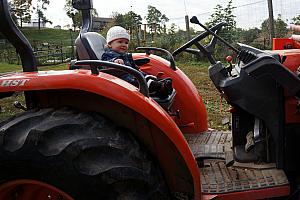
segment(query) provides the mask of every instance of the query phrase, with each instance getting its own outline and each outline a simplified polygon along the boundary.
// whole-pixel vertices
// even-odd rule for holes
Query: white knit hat
[[[107,43],[113,42],[112,41],[117,39],[124,38],[130,40],[130,36],[129,33],[127,33],[126,29],[122,28],[124,27],[119,26],[114,26],[110,28],[107,33]]]

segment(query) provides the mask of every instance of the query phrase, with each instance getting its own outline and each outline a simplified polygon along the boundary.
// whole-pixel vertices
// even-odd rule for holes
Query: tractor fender
[[[185,134],[198,134],[208,130],[208,125],[206,108],[200,95],[197,89],[192,82],[180,69],[176,67],[175,70],[170,67],[170,62],[163,58],[152,54],[136,53],[132,55],[134,59],[149,59],[150,61],[146,64],[140,66],[141,70],[149,74],[160,76],[163,78],[170,77],[173,81],[173,86],[177,91],[175,100],[173,104],[173,110],[180,110],[180,119],[176,119],[176,123],[181,130]]]
[[[99,75],[92,75],[89,70],[67,70],[63,71],[54,71],[26,72],[5,76],[0,78],[0,93],[6,92],[23,91],[36,91],[67,90],[82,91],[104,97],[111,101],[116,102],[134,111],[154,125],[152,129],[156,133],[146,137],[149,140],[154,149],[150,149],[158,160],[167,182],[171,190],[177,192],[182,192],[194,196],[194,199],[200,199],[201,193],[200,176],[196,161],[181,131],[173,120],[155,101],[142,95],[136,87],[122,80],[111,75],[99,72]],[[136,135],[139,140],[143,140],[143,133]],[[73,98],[77,98],[75,92]],[[160,131],[155,131],[156,128]]]

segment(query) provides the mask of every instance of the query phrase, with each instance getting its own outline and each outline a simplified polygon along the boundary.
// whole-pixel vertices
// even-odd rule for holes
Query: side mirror
[[[92,0],[72,0],[72,5],[75,9],[80,10],[89,10],[93,8],[93,4]]]

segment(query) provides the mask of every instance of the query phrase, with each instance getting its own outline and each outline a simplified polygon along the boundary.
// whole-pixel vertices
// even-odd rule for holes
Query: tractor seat
[[[84,33],[81,33],[77,38],[75,41],[76,51],[77,60],[101,60],[102,54],[104,53],[106,44],[107,44],[106,39],[101,35],[95,32],[88,32]]]
[[[77,60],[101,60],[103,54],[105,50],[106,46],[107,43],[105,38],[101,35],[95,32],[87,32],[85,33],[81,33],[77,38],[75,41],[76,50],[76,54]],[[150,58],[142,58],[134,60],[135,64],[139,66],[146,64],[150,62]]]
[[[102,56],[102,55],[105,51],[106,45],[107,43],[105,38],[101,35],[95,32],[87,32],[85,33],[81,33],[77,38],[75,41],[76,51],[77,60],[101,60]],[[171,106],[174,100],[176,93],[176,92],[173,88],[173,92],[167,98],[163,98],[163,99],[158,97],[152,96],[150,97],[152,98],[161,105],[164,109],[168,110]],[[100,69],[101,72],[104,72],[113,75],[117,77],[121,77],[125,73],[127,73],[117,69]],[[134,61],[138,66],[146,64],[151,60],[148,58],[142,58]],[[87,66],[76,66],[71,64],[70,70],[71,69],[85,68]]]

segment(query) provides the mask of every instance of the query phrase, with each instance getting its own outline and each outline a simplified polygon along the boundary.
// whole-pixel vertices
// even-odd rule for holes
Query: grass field
[[[22,71],[22,67],[19,65],[3,63],[0,62],[0,73],[11,72]],[[65,63],[62,64],[50,66],[43,66],[38,68],[38,70],[44,71],[45,70],[58,70],[67,69],[67,64]]]
[[[0,121],[2,121],[12,116],[21,112],[23,111],[21,110],[20,110],[14,107],[13,105],[15,101],[19,101],[20,102],[24,105],[25,103],[24,96],[22,92],[16,92],[10,97],[2,99],[0,99]],[[0,73],[22,71],[22,67],[19,65],[10,64],[4,63],[0,63]],[[39,70],[43,70],[41,71],[48,70],[58,70],[67,69],[67,64],[65,63],[63,64],[62,64],[51,66],[43,67],[39,67]]]
[[[221,123],[224,117],[229,117],[229,113],[225,111],[227,111],[229,107],[225,102],[225,100],[221,101],[218,91],[216,90],[208,76],[208,63],[202,63],[197,62],[193,63],[177,63],[178,67],[187,74],[187,75],[193,82],[197,88],[206,106],[208,114],[209,127],[211,128],[224,130],[228,128],[228,126]],[[11,97],[0,100],[1,110],[0,117],[0,121],[1,121],[21,111],[17,109],[13,106],[14,101],[19,101],[24,104],[24,98],[22,93],[16,93]],[[11,71],[21,71],[21,67],[17,65],[11,65],[0,63],[0,73]],[[62,64],[58,65],[44,67],[40,67],[39,70],[58,70],[67,69],[67,64]]]
[[[207,110],[209,127],[215,129],[224,130],[228,129],[228,125],[223,125],[222,120],[226,118],[230,120],[230,114],[228,111],[230,107],[227,103],[225,99],[221,99],[219,93],[213,84],[208,75],[208,71],[209,63],[204,62],[204,63],[195,62],[193,63],[178,63],[178,67],[190,78],[195,85],[199,92],[205,104]]]
[[[77,32],[73,32],[73,31],[59,29],[43,28],[40,30],[39,30],[36,28],[22,28],[21,30],[26,37],[31,42],[29,43],[33,44],[36,42],[43,42],[47,41],[47,43],[61,44],[59,43],[61,43],[65,45],[70,45],[71,41],[71,37],[73,41],[78,35],[78,30]]]

